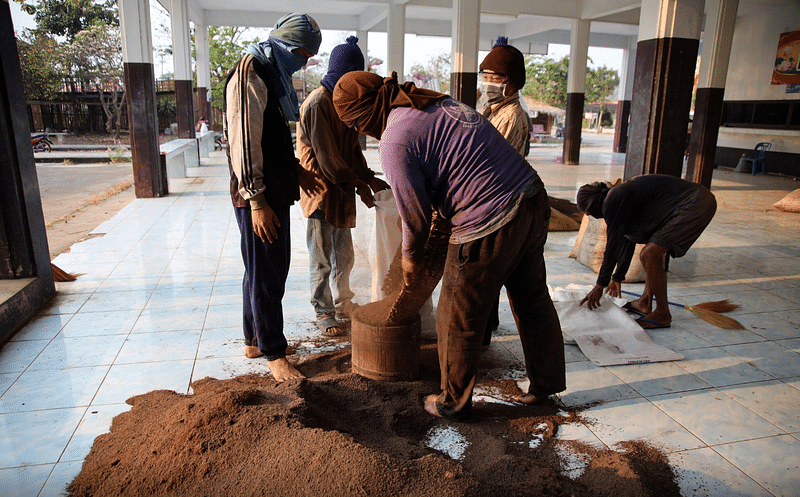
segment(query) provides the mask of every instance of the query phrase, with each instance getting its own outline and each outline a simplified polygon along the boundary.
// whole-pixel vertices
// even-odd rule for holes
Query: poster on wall
[[[798,60],[800,60],[800,31],[785,32],[780,35],[774,69],[772,76],[772,85],[800,84],[800,70],[798,67]]]

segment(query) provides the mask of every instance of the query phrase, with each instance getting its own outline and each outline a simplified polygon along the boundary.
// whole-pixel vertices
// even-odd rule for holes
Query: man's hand
[[[375,199],[370,188],[368,184],[362,180],[355,180],[353,183],[356,189],[357,194],[358,194],[362,201],[367,207],[371,208],[375,206]]]
[[[281,226],[277,217],[268,205],[263,208],[251,211],[252,221],[254,231],[259,238],[264,242],[273,243],[277,237],[277,229]]]
[[[324,189],[324,184],[321,177],[315,173],[304,168],[300,168],[299,177],[298,177],[300,188],[306,195],[311,196],[321,193]]]
[[[370,181],[369,185],[373,193],[375,193],[383,190],[390,189],[390,185],[381,179],[373,176]]]
[[[596,284],[590,292],[580,301],[579,306],[581,306],[586,302],[588,302],[588,308],[592,311],[600,306],[599,302],[603,295],[604,287]]]
[[[621,296],[621,282],[619,282],[612,280],[606,290],[607,294],[612,297],[617,297],[617,298]]]

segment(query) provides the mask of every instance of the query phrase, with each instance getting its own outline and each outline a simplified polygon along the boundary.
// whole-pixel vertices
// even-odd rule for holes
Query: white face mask
[[[506,84],[495,83],[487,82],[481,82],[481,93],[485,96],[487,103],[494,103],[498,102],[502,100],[506,97]]]

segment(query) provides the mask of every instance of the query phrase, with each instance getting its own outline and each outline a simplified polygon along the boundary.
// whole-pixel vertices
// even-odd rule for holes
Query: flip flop
[[[632,302],[628,302],[621,307],[621,308],[627,312],[635,314],[640,316],[644,316],[646,314],[645,313],[636,308],[632,305]]]
[[[323,335],[327,337],[339,337],[345,335],[345,331],[339,322],[332,316],[327,316],[321,318],[317,320],[316,324],[318,328]],[[340,331],[336,332],[327,331],[332,329],[336,328]]]
[[[666,324],[642,317],[636,320],[636,323],[640,325],[644,329],[655,329],[670,328],[671,324],[668,323]]]

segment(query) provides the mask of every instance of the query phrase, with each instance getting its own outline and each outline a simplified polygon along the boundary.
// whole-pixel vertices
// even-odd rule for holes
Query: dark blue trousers
[[[283,315],[282,304],[290,263],[290,229],[289,206],[274,211],[281,225],[278,229],[276,240],[272,243],[262,241],[253,230],[251,212],[250,208],[234,208],[241,236],[241,250],[244,264],[243,289],[243,326],[245,345],[257,346],[269,361],[286,356],[287,342],[283,332]]]

